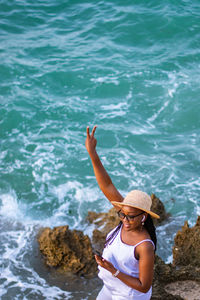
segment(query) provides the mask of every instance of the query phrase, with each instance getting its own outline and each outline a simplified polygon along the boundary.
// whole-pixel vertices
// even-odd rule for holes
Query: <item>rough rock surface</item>
[[[152,203],[152,207],[151,208],[153,212],[157,213],[160,217],[160,219],[153,219],[155,226],[158,225],[169,217],[169,214],[167,214],[164,206],[160,199],[158,197],[157,198],[155,194],[151,194]]]
[[[174,295],[178,295],[182,297],[183,299],[188,300],[199,300],[200,298],[200,283],[194,281],[188,280],[184,280],[186,281],[179,281],[171,283],[166,286],[166,290],[171,294]]]
[[[102,213],[98,214],[91,211],[88,215],[88,222],[95,224],[96,228],[93,233],[93,244],[91,244],[90,239],[80,231],[75,230],[71,231],[67,226],[62,226],[51,229],[46,227],[39,232],[38,239],[40,249],[44,256],[46,264],[61,271],[85,276],[90,275],[96,276],[97,272],[97,266],[94,257],[92,248],[102,249],[105,239],[106,234],[120,222],[113,208],[107,213]],[[195,289],[200,290],[200,253],[199,249],[200,241],[200,218],[199,216],[194,227],[190,228],[186,221],[181,231],[178,232],[175,238],[175,244],[173,250],[173,264],[166,264],[157,255],[155,261],[152,300],[173,299],[196,299],[193,290],[190,295],[188,286],[195,286]],[[162,221],[168,216],[163,209],[165,207],[160,204],[160,200],[154,195],[152,195],[153,205],[156,205],[157,209],[153,206],[153,210],[161,216]],[[180,288],[176,292],[176,287]]]
[[[200,267],[200,248],[199,250],[200,244],[200,216],[199,216],[196,223],[194,227],[190,228],[187,221],[185,223],[181,230],[177,232],[177,233],[174,240],[175,243],[173,249],[173,264],[177,265],[177,266],[181,265],[183,266],[190,265],[195,267],[198,266]]]
[[[189,299],[187,300],[196,299],[200,299],[200,297],[195,299],[197,292],[189,291],[188,284],[197,288],[200,292],[200,253],[199,249],[200,241],[200,217],[198,217],[197,221],[194,227],[189,228],[187,221],[183,227],[182,226],[182,231],[178,231],[174,239],[175,243],[173,250],[173,264],[166,264],[157,256],[156,256],[154,272],[153,294],[152,299],[154,300],[159,299]],[[174,289],[179,286],[179,291]],[[159,298],[162,294],[164,298]],[[170,297],[166,295],[170,293]],[[175,296],[176,298],[170,298]],[[191,293],[189,297],[189,292]],[[188,279],[190,282],[188,283]]]
[[[87,219],[89,222],[94,224],[96,228],[93,230],[92,243],[95,249],[99,251],[102,251],[105,242],[106,236],[111,230],[119,224],[119,219],[114,208],[112,208],[106,213],[102,213],[88,212],[88,216]]]
[[[81,231],[73,230],[74,231],[69,230],[68,226],[60,226],[52,229],[48,228],[44,228],[39,232],[38,237],[39,246],[40,250],[44,256],[45,262],[48,266],[57,268],[60,272],[69,272],[75,274],[82,275],[86,275],[95,274],[97,270],[97,266],[94,257],[90,240],[88,236],[83,234]]]
[[[174,295],[171,294],[169,289],[168,286],[170,283],[182,282],[183,284],[189,279],[193,281],[195,282],[193,283],[200,282],[200,267],[194,267],[190,265],[186,266],[180,266],[178,267],[171,264],[165,264],[160,257],[156,256],[154,270],[154,276],[153,289],[152,300],[163,299],[184,299],[180,296],[179,295],[179,291],[175,292]]]
[[[114,208],[112,208],[106,213],[102,213],[88,212],[88,216],[87,219],[89,222],[94,224],[96,228],[94,229],[92,238],[92,242],[94,246],[97,250],[102,251],[106,236],[111,230],[119,224],[119,219]],[[168,217],[168,215],[165,210],[164,206],[160,199],[155,196],[155,194],[151,194],[152,204],[152,210],[159,215],[160,215],[160,219],[154,219],[155,226],[156,225],[158,225]]]

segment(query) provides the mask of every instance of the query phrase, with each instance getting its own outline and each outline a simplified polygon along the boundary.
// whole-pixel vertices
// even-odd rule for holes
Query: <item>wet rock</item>
[[[97,265],[95,261],[92,249],[102,250],[107,233],[119,224],[119,220],[113,207],[108,213],[101,213],[89,212],[87,218],[90,223],[94,224],[96,228],[93,232],[93,238],[92,245],[89,238],[80,231],[74,230],[69,230],[68,226],[62,226],[51,229],[47,228],[42,229],[38,236],[39,247],[43,255],[48,266],[53,267],[62,272],[86,276],[91,275],[96,276],[97,272]],[[160,257],[156,256],[154,268],[154,274],[152,300],[160,300],[165,299],[172,300],[185,299],[184,294],[189,292],[187,285],[198,287],[200,282],[200,253],[199,249],[200,241],[200,218],[199,216],[194,227],[190,228],[187,221],[178,233],[175,238],[175,244],[173,250],[173,264],[165,264]],[[152,210],[159,214],[162,222],[167,216],[161,201],[154,195],[152,195]],[[184,286],[183,293],[179,291],[176,292],[174,286]],[[188,284],[188,278],[190,281]]]
[[[182,282],[184,286],[187,286],[187,282],[189,278],[193,282],[195,286],[200,284],[197,283],[200,282],[200,267],[194,267],[190,265],[186,266],[180,266],[178,267],[174,265],[170,264],[165,264],[160,257],[156,256],[154,268],[154,276],[153,287],[152,300],[163,299],[186,299],[181,297],[184,293],[180,293],[179,291],[175,292],[171,292],[171,288],[169,288],[170,284]],[[173,290],[173,285],[171,285],[171,286]]]
[[[119,224],[119,219],[116,212],[115,208],[111,208],[107,213],[102,213],[88,212],[88,216],[87,219],[90,223],[94,224],[96,228],[93,231],[92,239],[92,243],[95,249],[101,252],[103,249],[106,237],[107,234],[114,228]]]
[[[171,269],[170,265],[166,265],[159,256],[156,255],[155,259],[154,270],[154,278],[152,288],[152,298],[150,298],[154,300],[165,299],[182,299],[180,298],[174,298],[174,296],[168,293],[167,292],[165,289],[165,284],[169,282],[171,274]]]
[[[152,204],[151,208],[153,212],[154,212],[160,216],[160,219],[154,219],[153,217],[153,220],[156,227],[158,225],[169,217],[169,214],[167,214],[164,206],[161,200],[157,197],[156,196],[155,194],[151,194]]]
[[[154,281],[158,281],[160,285],[165,285],[172,282],[179,281],[184,281],[189,279],[192,280],[200,281],[200,268],[191,266],[190,265],[186,266],[177,267],[172,264],[167,264],[161,260],[163,259],[156,255],[154,269]]]
[[[179,281],[169,284],[165,287],[168,292],[173,295],[180,296],[184,299],[191,300],[196,300],[200,299],[200,283],[194,281],[188,280],[184,280],[186,281]]]
[[[153,293],[152,298],[153,300],[160,299],[199,299],[197,298],[192,298],[194,293],[191,290],[191,295],[187,298],[189,291],[188,285],[198,287],[198,290],[200,290],[200,253],[199,249],[200,241],[200,217],[198,217],[197,221],[194,227],[190,228],[187,221],[182,228],[182,230],[178,232],[175,238],[175,244],[173,250],[173,264],[165,264],[162,259],[156,256],[154,269]],[[181,290],[174,290],[174,287],[179,287],[177,286],[181,286]],[[188,279],[191,281],[188,283]]]
[[[182,230],[178,231],[174,239],[173,256],[173,264],[177,266],[186,266],[188,265],[196,267],[200,267],[200,252],[199,248],[200,242],[200,216],[199,216],[195,225],[195,226],[190,228],[187,221],[185,223],[183,227],[182,226]]]
[[[38,235],[39,248],[43,255],[45,260],[45,262],[48,266],[56,268],[58,271],[75,274],[82,275],[89,275],[97,273],[97,266],[94,257],[90,240],[88,236],[83,234],[81,231],[73,230],[74,231],[69,230],[68,226],[60,226],[52,229],[48,228],[45,228],[40,231]]]

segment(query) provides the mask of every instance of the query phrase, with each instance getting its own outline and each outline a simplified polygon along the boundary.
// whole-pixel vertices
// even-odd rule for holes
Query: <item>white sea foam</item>
[[[147,121],[150,122],[150,123],[155,121],[159,116],[168,106],[170,102],[168,100],[164,102],[164,103],[159,110],[155,113],[149,118],[148,119]]]
[[[100,200],[102,196],[99,196],[99,192],[98,188],[92,188],[81,183],[77,181],[70,181],[70,180],[63,184],[55,187],[55,186],[51,188],[51,193],[57,198],[59,202],[59,206],[54,212],[53,216],[47,220],[46,219],[46,224],[54,224],[59,225],[68,223],[71,227],[76,228],[80,228],[83,221],[87,214],[86,208],[92,205],[95,211],[95,204],[98,208],[100,205]],[[73,211],[73,214],[70,212]]]
[[[113,118],[126,115],[127,111],[128,111],[129,105],[127,102],[121,102],[117,104],[114,104],[102,105],[101,108],[103,111],[103,113],[100,113],[99,117],[101,118],[99,119]]]
[[[0,197],[0,214],[3,216],[10,217],[15,219],[17,218],[21,218],[22,216],[21,211],[19,208],[17,200],[17,197],[14,191],[10,191],[12,192],[5,194],[1,194]]]
[[[77,200],[78,203],[87,202],[93,202],[97,200],[98,198],[98,194],[95,188],[95,191],[89,187],[75,180],[76,181],[72,181],[68,180],[65,184],[62,184],[58,186],[52,187],[52,192],[58,199],[60,203],[63,203],[65,201],[65,197],[68,195],[73,195],[73,199],[76,200]]]
[[[95,83],[113,83],[115,85],[119,85],[119,79],[118,81],[117,77],[113,76],[107,77],[109,76],[103,76],[105,77],[92,78],[91,81]]]
[[[133,96],[133,92],[131,88],[127,96],[126,97],[127,100],[131,99]]]
[[[19,294],[26,295],[29,300],[29,294],[36,297],[44,297],[50,299],[70,299],[70,293],[62,290],[58,287],[49,285],[44,278],[40,277],[37,272],[33,270],[31,259],[27,259],[27,256],[30,256],[30,252],[33,252],[32,248],[31,250],[33,239],[35,239],[35,226],[26,224],[26,226],[13,223],[9,222],[4,216],[1,220],[0,226],[2,227],[1,229],[5,227],[5,231],[1,230],[0,237],[3,244],[3,253],[0,258],[1,270],[1,278],[3,281],[0,291],[0,297],[6,297],[6,299],[11,299],[12,295],[12,290],[16,290]],[[27,298],[23,296],[23,300]]]
[[[104,110],[124,110],[128,109],[129,105],[128,106],[127,102],[121,102],[117,104],[113,104],[103,105],[100,107]]]
[[[200,205],[197,205],[197,215],[200,216]]]

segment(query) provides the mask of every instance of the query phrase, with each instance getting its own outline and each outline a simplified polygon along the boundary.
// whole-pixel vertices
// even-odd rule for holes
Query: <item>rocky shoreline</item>
[[[107,233],[119,223],[115,210],[111,209],[109,212],[105,213],[88,212],[87,222],[94,224],[95,228],[91,239],[81,231],[75,230],[70,230],[68,226],[60,226],[52,229],[48,228],[42,228],[38,234],[38,238],[39,248],[43,256],[44,264],[63,274],[72,274],[76,276],[83,276],[87,278],[97,277],[97,265],[94,258],[94,249],[102,251]],[[199,249],[200,241],[200,218],[199,216],[194,227],[189,227],[188,222],[185,223],[181,230],[177,232],[174,240],[173,255],[173,264],[165,264],[160,257],[156,255],[154,273],[152,300],[165,299],[181,299],[196,300],[200,299],[200,253]],[[160,220],[156,221],[155,225],[157,226],[169,217],[165,210],[163,203],[153,194],[151,194],[153,210],[161,216]]]

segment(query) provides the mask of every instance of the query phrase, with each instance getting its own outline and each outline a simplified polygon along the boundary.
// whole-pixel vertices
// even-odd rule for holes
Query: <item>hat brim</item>
[[[160,216],[153,212],[145,209],[143,209],[134,205],[129,204],[121,202],[114,201],[110,202],[115,206],[119,207],[126,206],[133,207],[141,210],[149,214],[153,217],[157,219],[160,219]]]

